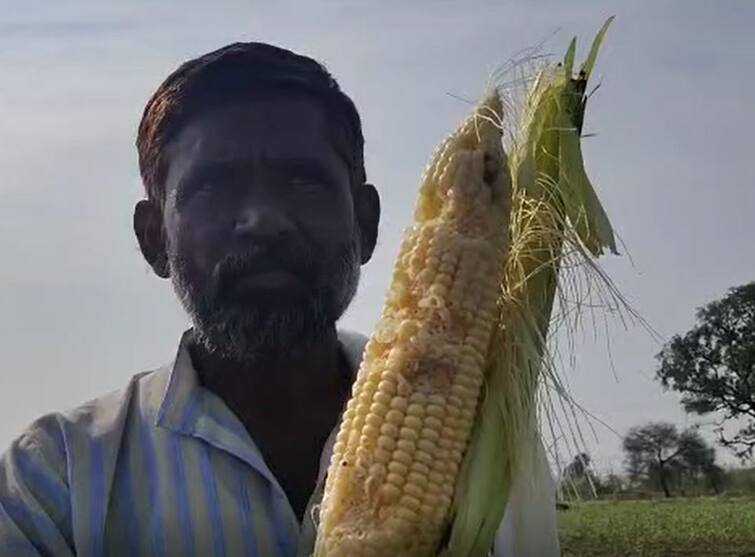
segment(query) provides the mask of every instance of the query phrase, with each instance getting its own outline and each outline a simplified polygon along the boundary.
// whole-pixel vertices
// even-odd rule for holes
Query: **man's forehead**
[[[206,109],[187,122],[171,142],[169,148],[172,154],[189,160],[183,162],[199,163],[205,160],[222,161],[248,160],[263,157],[289,156],[298,153],[306,153],[311,156],[335,153],[330,138],[324,109],[313,100],[295,98],[276,100],[255,100],[215,106]]]

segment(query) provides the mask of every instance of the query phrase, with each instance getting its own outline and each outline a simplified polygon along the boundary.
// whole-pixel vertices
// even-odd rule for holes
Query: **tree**
[[[600,485],[599,479],[591,468],[591,458],[589,454],[585,452],[581,452],[576,455],[570,463],[565,466],[562,477],[562,486],[578,498],[593,497],[599,489]]]
[[[585,451],[577,454],[571,462],[564,468],[564,477],[576,479],[584,478],[589,469],[591,462],[591,457]]]
[[[622,492],[625,488],[625,481],[621,476],[612,472],[610,472],[604,476],[596,487],[600,495],[609,495],[614,496]]]
[[[755,281],[748,284],[731,289],[725,297],[698,309],[696,325],[683,336],[677,335],[668,342],[657,356],[659,363],[657,375],[663,386],[682,394],[682,403],[688,412],[700,414],[717,413],[721,418],[717,430],[721,444],[729,448],[742,459],[752,458],[755,451]],[[724,425],[733,420],[744,421],[744,425],[731,437],[724,432]]]
[[[679,443],[679,455],[681,463],[680,470],[680,481],[695,482],[701,477],[705,479],[715,494],[719,494],[723,477],[723,470],[715,462],[715,449],[709,445],[695,429],[689,429],[680,436]]]
[[[657,484],[666,497],[670,497],[672,482],[681,486],[696,482],[701,478],[705,478],[717,494],[720,489],[721,470],[715,463],[715,452],[695,429],[688,429],[679,434],[675,425],[661,422],[647,424],[643,426],[632,428],[624,439],[623,444],[627,459],[627,469],[629,477],[634,481],[645,480]]]
[[[679,435],[675,426],[667,423],[653,423],[640,427],[632,428],[623,441],[623,447],[627,457],[627,469],[629,477],[633,480],[644,479],[657,479],[666,497],[670,497],[669,480],[670,470],[679,453]]]

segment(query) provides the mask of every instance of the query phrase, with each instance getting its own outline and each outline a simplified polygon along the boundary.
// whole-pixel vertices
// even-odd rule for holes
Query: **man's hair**
[[[288,93],[308,95],[320,102],[326,112],[334,145],[349,167],[352,184],[360,185],[366,181],[363,153],[364,141],[359,114],[353,102],[342,90],[324,66],[311,58],[264,43],[249,42],[232,44],[184,63],[168,76],[151,97],[144,110],[136,141],[140,171],[148,198],[164,204],[165,146],[189,119],[208,107],[224,103],[241,101],[275,93]]]

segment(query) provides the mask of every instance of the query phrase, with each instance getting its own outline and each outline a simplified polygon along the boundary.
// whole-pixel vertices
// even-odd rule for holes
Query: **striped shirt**
[[[311,553],[314,536],[311,509],[320,499],[334,433],[323,448],[319,477],[303,521],[300,525],[282,489],[244,426],[218,396],[200,385],[187,348],[188,334],[184,334],[172,365],[134,376],[125,389],[101,397],[68,412],[47,415],[34,422],[0,458],[0,556],[111,557],[125,556],[248,557],[304,557]],[[358,369],[365,338],[339,331],[339,339],[351,368]]]

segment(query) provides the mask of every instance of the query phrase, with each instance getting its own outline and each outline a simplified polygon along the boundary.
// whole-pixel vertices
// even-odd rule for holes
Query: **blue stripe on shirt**
[[[281,521],[280,512],[278,506],[278,492],[276,486],[269,486],[268,507],[271,510],[270,515],[270,520],[272,521],[276,542],[279,549],[280,555],[287,555],[289,554],[286,541],[286,533]]]
[[[91,546],[91,554],[95,556],[102,554],[102,539],[104,524],[104,505],[105,497],[103,456],[102,451],[101,440],[94,438],[90,451],[90,475],[91,479],[90,510]]]
[[[137,556],[140,554],[138,541],[142,539],[143,533],[141,532],[134,502],[133,492],[132,473],[136,473],[128,464],[127,458],[124,458],[124,463],[120,468],[120,480],[117,485],[117,497],[118,505],[123,513],[123,524],[119,526],[125,534],[126,545],[129,555]]]
[[[20,451],[17,455],[16,461],[20,475],[33,486],[49,500],[55,509],[66,509],[66,516],[70,515],[70,501],[68,493],[64,485],[51,475],[50,470],[45,468],[42,462],[37,459],[32,458],[32,453],[25,451]]]
[[[162,557],[164,554],[162,515],[162,509],[161,500],[159,496],[159,480],[157,468],[155,450],[153,444],[153,440],[150,434],[149,426],[150,422],[146,419],[141,422],[141,436],[140,441],[143,458],[143,464],[145,468],[147,479],[149,506],[148,512],[150,518],[149,523],[150,537],[152,548],[152,555],[155,557]]]
[[[29,541],[28,545],[34,548],[41,554],[49,553],[48,549],[58,543],[61,537],[53,522],[36,510],[12,500],[6,499],[0,501],[0,519],[4,516],[14,525],[19,534],[23,534]],[[15,541],[2,539],[2,541]]]
[[[195,551],[194,536],[189,508],[187,492],[188,485],[187,485],[181,446],[181,439],[177,436],[172,436],[170,440],[170,463],[173,479],[175,491],[175,501],[179,525],[182,537],[185,541],[185,554],[189,557],[194,557],[196,553]]]
[[[247,484],[243,468],[238,467],[238,485],[240,501],[241,524],[244,542],[245,554],[246,557],[257,557],[257,543],[252,520],[251,510],[251,506]]]
[[[207,503],[214,549],[215,557],[225,557],[226,553],[224,537],[217,492],[214,475],[207,446],[201,446],[199,453],[199,458],[200,470],[205,496]]]

